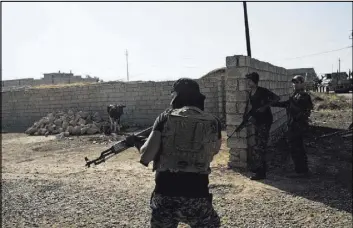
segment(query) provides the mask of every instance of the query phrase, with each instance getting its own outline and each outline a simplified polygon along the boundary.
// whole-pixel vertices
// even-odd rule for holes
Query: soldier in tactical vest
[[[213,115],[204,112],[204,104],[205,96],[200,93],[199,85],[194,80],[183,78],[176,81],[173,86],[172,95],[171,108],[160,114],[155,121],[152,131],[148,138],[140,149],[141,142],[132,142],[140,150],[141,155],[140,163],[146,166],[153,160],[153,171],[156,171],[155,180],[156,185],[150,201],[150,206],[152,210],[151,227],[155,228],[159,227],[168,228],[177,227],[179,222],[187,223],[192,227],[208,228],[220,226],[220,219],[212,205],[212,195],[209,191],[209,175],[211,171],[210,164],[215,154],[217,154],[221,146],[221,122]]]
[[[299,75],[293,77],[292,81],[294,89],[293,94],[289,98],[289,100],[275,103],[272,107],[282,107],[286,108],[287,114],[287,126],[288,124],[287,140],[291,154],[292,159],[295,167],[295,173],[288,177],[307,177],[309,173],[306,151],[304,146],[303,137],[309,126],[308,122],[311,112],[313,108],[313,104],[310,95],[304,91],[304,85],[305,81],[303,77]]]
[[[258,180],[266,178],[266,153],[269,136],[269,134],[273,120],[273,116],[270,107],[272,104],[279,101],[281,98],[269,90],[263,87],[258,86],[259,78],[259,73],[254,72],[246,75],[248,85],[250,89],[249,100],[247,104],[245,110],[245,114],[252,111],[252,122],[255,128],[255,141],[256,143],[252,151],[251,171],[252,171],[256,174],[251,177],[252,180]],[[251,110],[248,110],[249,102],[251,105]]]

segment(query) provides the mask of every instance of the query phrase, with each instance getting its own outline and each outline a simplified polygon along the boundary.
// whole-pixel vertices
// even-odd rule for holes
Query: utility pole
[[[127,81],[129,81],[129,74],[128,61],[128,52],[126,49],[126,57],[127,71]]]
[[[251,57],[251,53],[250,40],[249,30],[248,21],[247,10],[247,6],[245,1],[243,1],[244,16],[245,26],[246,37],[247,49],[247,54],[250,58]]]
[[[339,59],[339,69],[338,70],[340,74],[340,57]]]

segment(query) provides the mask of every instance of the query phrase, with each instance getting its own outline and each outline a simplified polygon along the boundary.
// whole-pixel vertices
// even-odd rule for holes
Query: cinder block
[[[232,56],[227,56],[226,59],[226,66],[227,68],[238,67],[238,56],[236,55]]]
[[[270,84],[270,88],[272,91],[275,87],[276,89],[276,82],[275,81],[271,81]]]
[[[242,121],[242,115],[236,114],[226,114],[226,119],[227,125],[239,125]]]
[[[266,81],[270,80],[270,73],[266,71],[262,72],[261,71],[260,78],[260,83],[262,81]]]
[[[231,92],[233,91],[227,91],[226,96],[226,102],[230,102],[243,101],[247,101],[247,97],[248,97],[247,93],[244,91],[237,91]]]
[[[260,60],[260,69],[262,69],[264,71],[268,72],[268,64],[269,66],[268,62],[261,62]]]
[[[246,79],[239,79],[238,82],[238,87],[239,91],[247,91],[249,89]]]
[[[248,129],[244,128],[239,132],[235,132],[232,137],[233,138],[246,138],[247,136],[247,130]],[[232,134],[234,130],[235,130],[238,125],[229,125],[226,130],[227,134],[228,135]]]
[[[254,69],[256,71],[261,71],[265,70],[264,67],[264,66],[263,62],[262,62],[257,59],[252,58],[250,63],[250,67]]]
[[[229,152],[232,157],[233,155],[235,159],[236,158],[240,159],[241,155],[242,154],[246,154],[247,152],[247,150],[246,149],[232,148],[229,150]],[[244,157],[243,155],[242,157]],[[233,159],[232,161],[234,161]]]
[[[236,102],[237,112],[239,114],[241,114],[245,113],[246,106],[247,102],[243,102],[239,101],[240,102]]]
[[[235,102],[228,102],[226,106],[226,113],[230,113],[229,114],[233,113],[233,114],[237,113],[237,103]]]
[[[269,67],[269,72],[274,73],[276,72],[275,67],[271,64],[269,64],[268,69]]]
[[[234,67],[227,69],[225,80],[226,82],[224,83],[227,83],[228,78],[245,78],[245,75],[248,73],[249,69],[248,67]]]
[[[238,61],[239,65],[237,66],[242,67],[242,66],[245,67],[249,67],[251,63],[251,58],[247,56],[241,56],[243,55],[239,56],[238,57]]]
[[[240,162],[240,154],[230,154],[229,157],[229,161],[236,162]]]
[[[238,80],[240,79],[236,78],[227,78],[226,84],[225,87],[226,89],[233,88],[231,89],[235,88],[238,88]]]
[[[248,148],[248,146],[246,138],[231,138],[227,140],[227,147],[232,148],[240,148],[244,149]]]

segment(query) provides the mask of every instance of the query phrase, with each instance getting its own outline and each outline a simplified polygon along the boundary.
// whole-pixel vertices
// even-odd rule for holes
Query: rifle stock
[[[85,166],[90,167],[91,164],[97,165],[103,162],[104,162],[113,156],[129,148],[130,146],[126,144],[126,139],[130,138],[128,137],[139,136],[143,136],[148,137],[152,130],[152,127],[149,127],[139,132],[135,135],[132,135],[128,136],[123,140],[118,141],[118,142],[108,149],[103,151],[98,158],[97,158],[93,160],[89,160],[86,156],[85,158],[86,164]]]

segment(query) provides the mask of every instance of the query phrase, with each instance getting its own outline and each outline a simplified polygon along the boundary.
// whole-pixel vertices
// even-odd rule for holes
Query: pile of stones
[[[103,120],[99,113],[97,112],[92,115],[89,112],[79,111],[75,113],[71,110],[67,112],[59,111],[58,112],[50,113],[36,122],[24,132],[29,135],[49,135],[60,134],[64,136],[75,135],[83,135],[87,134],[89,135],[96,134],[102,132],[103,126],[109,125],[109,123]]]

